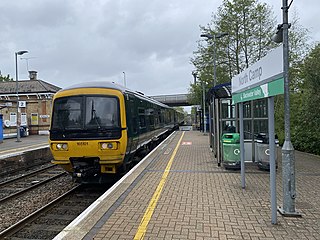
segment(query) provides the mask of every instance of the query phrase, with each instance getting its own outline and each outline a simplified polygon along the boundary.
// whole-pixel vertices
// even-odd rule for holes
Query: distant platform
[[[182,131],[191,131],[192,130],[192,126],[188,125],[189,126],[179,126],[179,130]]]

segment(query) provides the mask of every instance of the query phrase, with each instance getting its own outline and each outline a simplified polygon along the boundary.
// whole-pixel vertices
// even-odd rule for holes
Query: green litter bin
[[[226,133],[222,135],[222,146],[223,152],[222,150],[223,156],[223,164],[225,168],[230,168],[239,169],[241,165],[240,164],[241,160],[240,151],[240,137],[239,133]]]

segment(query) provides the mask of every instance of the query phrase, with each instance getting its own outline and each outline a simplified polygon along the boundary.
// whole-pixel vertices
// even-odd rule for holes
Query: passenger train
[[[79,182],[94,182],[101,183],[118,174],[126,172],[132,165],[139,155],[151,149],[162,139],[183,122],[183,114],[170,107],[140,93],[132,91],[122,86],[108,82],[92,82],[75,85],[61,90],[54,95],[49,140],[50,148],[54,158],[52,163],[60,165]]]

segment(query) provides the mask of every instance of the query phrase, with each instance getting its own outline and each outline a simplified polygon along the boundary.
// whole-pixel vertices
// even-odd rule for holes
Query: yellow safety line
[[[17,152],[15,151],[19,152],[24,149],[29,149],[33,147],[40,146],[44,146],[49,144],[47,143],[43,143],[39,144],[31,145],[24,147],[14,148],[6,150],[0,151],[0,154],[10,152]]]
[[[134,240],[139,240],[143,239],[147,229],[148,224],[150,220],[155,209],[157,203],[159,199],[164,186],[172,164],[175,156],[179,147],[181,142],[184,135],[184,132],[183,132],[176,147],[175,148],[163,174],[159,184],[156,190],[153,195],[152,199],[150,201],[146,211],[141,221],[136,234],[134,238]]]

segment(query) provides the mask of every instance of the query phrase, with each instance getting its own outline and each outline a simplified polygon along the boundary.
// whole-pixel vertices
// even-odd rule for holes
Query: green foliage
[[[202,85],[206,85],[206,93],[213,84],[213,51],[215,46],[216,50],[217,84],[231,81],[231,78],[262,58],[272,49],[280,45],[272,42],[270,37],[275,33],[276,21],[271,8],[265,3],[261,3],[257,0],[223,0],[222,4],[214,15],[210,24],[200,27],[200,32],[214,36],[227,31],[228,35],[222,39],[216,39],[215,44],[210,39],[205,45],[203,40],[198,42],[198,49],[194,53],[194,57],[190,60],[196,69],[200,84],[191,84],[189,92],[189,97],[194,104],[201,104],[202,100]],[[290,20],[291,26],[289,30],[289,51],[290,112],[291,134],[294,146],[298,150],[313,152],[319,154],[320,150],[317,149],[315,142],[320,142],[320,137],[314,136],[317,131],[317,126],[320,126],[320,105],[314,106],[314,103],[320,101],[320,97],[316,92],[320,84],[320,49],[319,45],[315,47],[309,56],[311,46],[308,30],[299,24],[299,19],[294,11]],[[275,130],[279,138],[281,144],[284,140],[284,95],[275,96]]]
[[[275,119],[275,132],[277,133],[279,140],[280,145],[282,145],[284,141],[284,96],[282,95],[277,95],[279,96],[275,96],[275,101],[274,105],[275,109],[275,115],[274,113]]]
[[[12,81],[14,80],[10,77],[9,73],[7,76],[0,75],[0,82],[5,82]]]
[[[189,90],[188,99],[189,102],[194,105],[198,105],[202,100],[202,88],[200,84],[192,84]]]
[[[303,108],[303,99],[305,95],[304,93],[305,77],[302,71],[303,71],[304,60],[310,51],[309,34],[308,30],[299,24],[299,19],[295,13],[291,21],[291,26],[289,30],[289,62],[290,66],[289,70],[290,92],[290,116],[291,134],[294,140],[292,141],[295,148],[302,150],[301,146],[298,146],[298,142],[297,135],[299,131],[299,124],[301,124],[300,117],[301,119],[300,113]],[[284,96],[276,96],[275,101],[275,125],[276,131],[279,137],[280,143],[283,143],[284,139]]]
[[[216,68],[217,84],[230,82],[233,75],[237,74],[266,55],[269,50],[274,47],[274,43],[271,42],[270,38],[273,32],[272,30],[276,24],[272,15],[271,8],[266,4],[262,4],[255,0],[224,0],[222,5],[219,8],[211,23],[207,26],[200,26],[201,32],[214,36],[218,36],[218,33],[229,33],[222,38],[216,38],[215,41],[209,40],[203,46],[204,40],[198,42],[198,50],[194,52],[194,57],[190,60],[196,69],[198,78],[202,84],[204,83],[206,87],[206,92],[213,86],[214,72],[214,48],[216,51]],[[201,97],[201,86],[193,84],[190,87],[190,96],[195,103],[199,104]]]
[[[320,155],[320,149],[319,145],[320,139],[319,129],[320,123],[320,104],[316,104],[320,102],[320,95],[318,94],[318,90],[320,86],[320,44],[318,44],[311,52],[309,56],[307,57],[301,70],[301,75],[304,80],[301,86],[301,90],[299,94],[300,101],[296,104],[297,110],[295,114],[296,118],[295,120],[292,141],[296,149]]]
[[[185,109],[181,106],[177,106],[179,107],[175,107],[173,108],[179,112],[183,113],[185,117],[187,114],[188,116],[188,112],[184,110]]]
[[[222,6],[218,9],[217,18],[215,22],[217,32],[226,32],[230,35],[227,43],[228,53],[228,60],[231,64],[231,73],[239,74],[244,68],[246,68],[266,55],[268,51],[272,48],[272,43],[269,36],[272,34],[272,29],[275,25],[274,19],[270,16],[272,16],[271,8],[264,4],[259,3],[257,0],[224,0]]]

